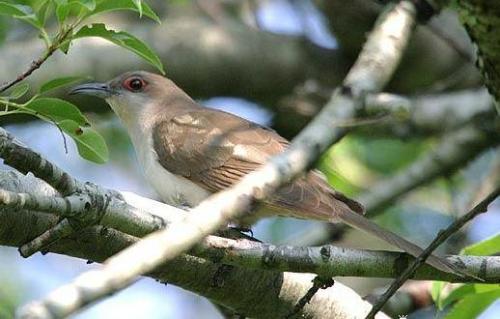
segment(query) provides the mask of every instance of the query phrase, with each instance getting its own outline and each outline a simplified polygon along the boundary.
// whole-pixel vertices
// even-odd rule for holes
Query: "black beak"
[[[87,83],[85,84],[79,85],[73,88],[69,93],[70,95],[77,94],[83,94],[96,96],[105,99],[111,96],[112,95],[112,91],[106,83]]]

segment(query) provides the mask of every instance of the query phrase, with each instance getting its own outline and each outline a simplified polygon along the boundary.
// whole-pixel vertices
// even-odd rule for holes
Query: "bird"
[[[144,71],[130,71],[104,83],[92,82],[77,86],[69,93],[93,95],[105,99],[126,128],[136,152],[137,158],[147,180],[165,203],[179,207],[194,207],[212,194],[230,187],[247,174],[259,168],[273,156],[281,153],[289,147],[290,142],[271,129],[224,111],[204,107],[194,100],[171,80],[164,76]],[[364,207],[356,201],[333,189],[318,170],[311,170],[278,190],[275,194],[260,204],[254,211],[237,221],[239,226],[246,229],[262,218],[274,215],[331,222],[342,222],[368,233],[417,257],[423,252],[421,248],[400,236],[381,227],[363,216]],[[432,253],[425,262],[442,271],[462,275],[462,271],[442,257]]]

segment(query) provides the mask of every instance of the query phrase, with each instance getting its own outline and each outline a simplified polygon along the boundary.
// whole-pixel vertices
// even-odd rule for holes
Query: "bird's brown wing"
[[[230,186],[261,165],[271,156],[283,151],[288,142],[272,131],[258,125],[224,112],[208,109],[199,109],[201,110],[188,111],[169,120],[158,123],[153,131],[153,142],[162,166],[173,173],[187,178],[212,192],[216,192]]]
[[[209,109],[201,109],[192,111],[188,111],[169,120],[158,123],[153,132],[153,140],[161,165],[171,172],[185,177],[211,192],[216,192],[224,189],[239,181],[242,177],[264,164],[268,158],[282,152],[288,147],[289,142],[271,130],[228,113]],[[330,220],[337,209],[345,209],[345,205],[356,211],[362,211],[362,207],[358,203],[331,189],[317,172],[312,172],[281,189],[275,194],[269,203],[278,214],[291,215],[300,218],[306,218]]]
[[[153,131],[154,146],[158,154],[161,165],[172,173],[181,175],[210,191],[215,192],[225,189],[238,181],[245,175],[261,166],[271,156],[284,151],[289,143],[273,131],[230,114],[208,109],[199,109],[185,112],[169,120],[163,120],[157,124]],[[359,215],[363,210],[360,204],[331,189],[318,172],[311,172],[278,191],[272,199],[266,203],[266,207],[274,210],[274,214],[331,221],[339,219],[352,226],[374,235],[404,250],[414,256],[418,256],[422,252],[421,248]],[[433,254],[427,259],[427,263],[443,271],[461,274],[465,274],[446,260]],[[248,221],[243,221],[243,225],[250,225],[258,216],[251,214]]]

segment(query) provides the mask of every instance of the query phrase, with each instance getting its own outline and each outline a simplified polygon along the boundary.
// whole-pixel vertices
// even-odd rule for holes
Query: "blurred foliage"
[[[430,143],[425,140],[420,140],[402,141],[397,139],[374,137],[357,134],[351,134],[348,136],[344,137],[342,141],[334,146],[324,154],[318,162],[318,167],[327,177],[329,183],[339,190],[344,192],[348,195],[353,196],[363,190],[367,190],[368,185],[384,176],[395,172],[405,167],[411,163],[429,148]]]
[[[89,26],[85,25],[88,18],[103,12],[126,10],[131,10],[159,22],[159,18],[147,4],[139,0],[22,0],[20,1],[0,1],[0,15],[24,21],[39,31],[39,36],[45,44],[45,51],[42,56],[34,60],[27,70],[21,75],[12,75],[12,81],[0,86],[0,106],[4,106],[0,112],[0,116],[6,116],[16,114],[27,114],[54,124],[63,132],[72,138],[76,144],[79,154],[84,158],[99,164],[107,161],[109,156],[107,147],[102,136],[93,129],[84,115],[71,103],[58,99],[41,98],[40,96],[54,89],[80,81],[81,77],[76,76],[52,79],[41,86],[40,91],[26,102],[16,102],[27,94],[29,87],[24,81],[27,77],[44,63],[57,50],[67,53],[73,41],[80,38],[89,37],[99,37],[109,41],[138,55],[164,73],[163,66],[157,54],[146,44],[127,32],[111,30],[101,23],[96,23]],[[1,27],[7,23],[3,16],[0,23],[0,44],[5,37],[5,30]],[[57,29],[52,33],[48,32],[47,23],[57,21]]]
[[[20,304],[21,298],[21,289],[19,283],[14,282],[3,274],[0,278],[1,285],[0,286],[0,318],[5,319],[14,318],[14,314],[16,307]]]
[[[480,242],[471,245],[466,247],[462,250],[462,254],[479,256],[483,256],[494,255],[500,253],[500,233],[488,238]]]
[[[428,148],[427,143],[417,140],[403,141],[395,139],[385,138],[375,138],[368,136],[364,136],[358,135],[356,139],[354,140],[352,148],[353,154],[371,169],[383,174],[389,174],[406,166],[417,158],[418,158],[420,154]]]
[[[9,25],[7,19],[1,16],[0,17],[0,45],[2,45],[6,38],[8,33],[9,27]]]

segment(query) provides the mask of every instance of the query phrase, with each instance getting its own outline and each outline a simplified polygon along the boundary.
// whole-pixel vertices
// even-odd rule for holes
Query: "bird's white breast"
[[[210,195],[210,193],[184,177],[171,173],[162,166],[158,161],[158,156],[154,149],[151,136],[149,136],[146,143],[135,145],[136,152],[139,162],[143,169],[146,178],[160,196],[164,202],[176,206],[183,205],[194,206]]]

